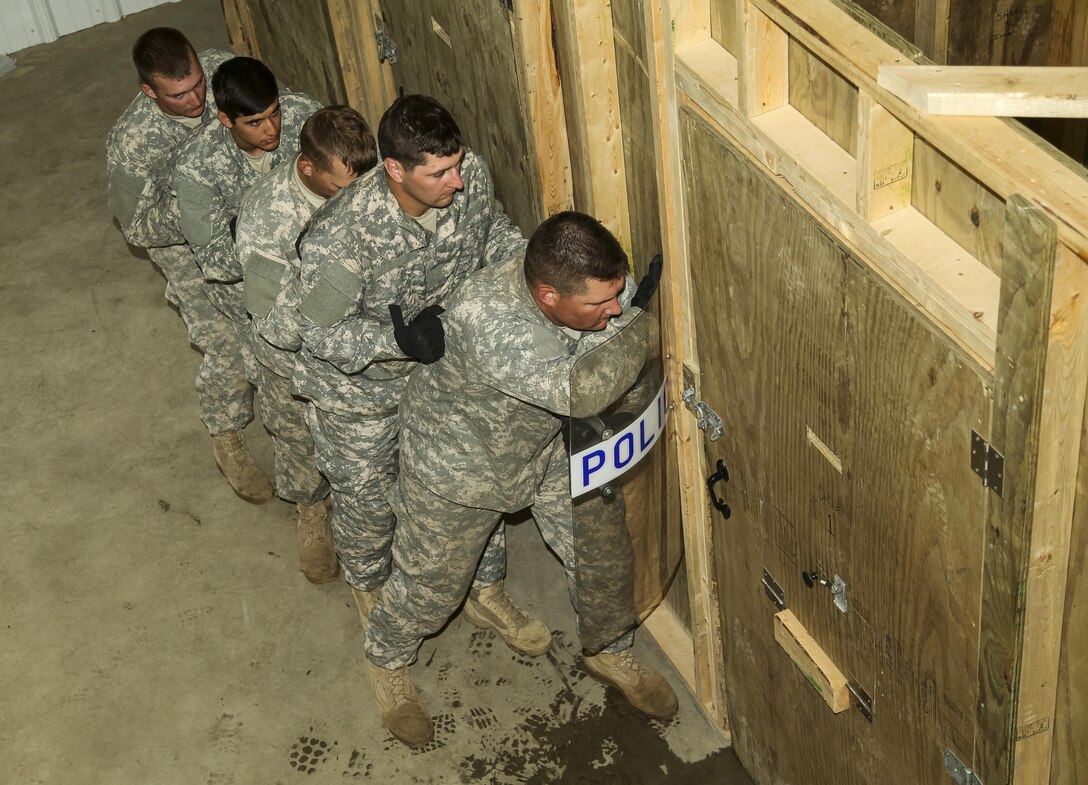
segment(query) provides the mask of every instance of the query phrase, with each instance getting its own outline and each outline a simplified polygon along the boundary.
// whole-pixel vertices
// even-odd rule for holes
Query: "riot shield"
[[[575,592],[579,608],[578,623],[582,648],[592,654],[608,646],[637,624],[635,554],[628,522],[627,486],[636,468],[654,449],[663,432],[665,417],[663,370],[657,348],[656,319],[644,310],[607,340],[581,357],[571,371],[571,417],[566,435],[569,449],[574,538]]]

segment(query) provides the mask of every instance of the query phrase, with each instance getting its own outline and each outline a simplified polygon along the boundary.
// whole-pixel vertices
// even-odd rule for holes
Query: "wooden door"
[[[987,491],[971,467],[971,431],[988,434],[992,400],[991,375],[968,360],[915,309],[894,292],[774,179],[699,116],[681,113],[684,194],[692,269],[701,396],[726,421],[726,436],[706,446],[708,467],[723,458],[732,479],[718,489],[733,508],[731,519],[715,518],[713,539],[726,665],[727,701],[736,752],[758,783],[870,783],[889,778],[914,785],[945,785],[945,748],[970,763],[975,741]],[[781,589],[786,605],[838,669],[870,697],[872,720],[853,705],[836,715],[775,640],[775,607],[764,589],[765,573]],[[845,582],[846,612],[837,608],[830,586],[837,576]]]
[[[496,194],[514,223],[527,235],[545,218],[541,204],[540,173],[536,163],[527,97],[524,93],[519,44],[515,39],[513,12],[496,0],[466,0],[454,3],[431,0],[382,0],[380,25],[397,46],[397,61],[392,67],[397,92],[429,94],[445,105],[459,124],[467,146],[486,158],[494,178]]]

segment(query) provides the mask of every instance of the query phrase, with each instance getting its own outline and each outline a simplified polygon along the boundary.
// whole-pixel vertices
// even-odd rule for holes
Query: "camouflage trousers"
[[[331,528],[335,548],[347,583],[366,592],[380,587],[392,572],[392,545],[396,523],[389,499],[397,477],[398,416],[396,408],[379,414],[358,414],[347,416],[321,410],[311,403],[307,408],[307,418],[316,449],[317,465],[331,486],[332,511]],[[475,583],[479,588],[504,579],[506,562],[505,531],[499,527],[490,540]]]
[[[289,501],[305,505],[311,505],[327,497],[330,491],[329,485],[318,469],[314,443],[307,421],[307,403],[293,396],[291,389],[291,381],[258,362],[256,401],[263,424],[272,436],[275,456],[275,487],[278,496]]]
[[[391,500],[398,522],[393,544],[394,568],[370,616],[365,641],[366,657],[383,668],[395,669],[414,663],[423,639],[438,632],[462,604],[488,538],[500,523],[503,512],[463,506],[434,494],[408,471],[402,471]],[[564,565],[573,607],[579,608],[574,562],[574,529],[566,452],[560,439],[557,449],[530,508],[542,537]],[[634,632],[632,628],[608,645],[594,650],[617,653],[633,646]]]
[[[190,343],[203,355],[196,381],[196,387],[201,417],[212,436],[244,428],[253,418],[253,386],[251,382],[255,364],[234,323],[220,312],[209,298],[208,287],[191,251],[186,244],[166,247],[147,249],[149,256],[167,278],[166,299],[177,307],[186,325]]]

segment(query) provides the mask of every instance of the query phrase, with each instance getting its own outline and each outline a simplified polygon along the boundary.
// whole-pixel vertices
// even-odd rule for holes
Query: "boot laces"
[[[222,445],[226,452],[230,453],[232,457],[237,457],[241,456],[247,452],[247,446],[243,438],[241,431],[236,430],[220,435]]]
[[[506,592],[502,583],[499,583],[480,591],[477,595],[477,601],[496,614],[510,627],[519,628],[525,626],[528,622],[528,618],[521,609],[514,604],[510,595]]]
[[[618,663],[622,668],[631,672],[635,679],[641,681],[647,672],[645,666],[639,659],[635,657],[632,650],[628,648],[615,655]]]
[[[391,696],[397,704],[411,702],[414,700],[415,694],[410,681],[407,667],[388,671],[388,685]]]

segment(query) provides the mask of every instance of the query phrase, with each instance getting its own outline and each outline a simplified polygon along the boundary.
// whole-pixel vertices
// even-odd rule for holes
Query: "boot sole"
[[[506,638],[492,623],[482,617],[476,616],[470,605],[466,603],[463,610],[463,614],[468,621],[479,629],[493,630],[508,647],[516,652],[532,657],[539,657],[551,650],[552,640],[550,636],[546,647],[537,649],[519,647]]]
[[[320,585],[330,583],[337,580],[340,575],[339,568],[337,571],[326,577],[325,575],[315,577],[308,574],[303,571],[304,576],[309,583],[316,585]]]
[[[671,719],[677,712],[678,707],[666,713],[660,712],[653,712],[641,707],[634,703],[622,687],[605,674],[594,670],[583,657],[582,663],[583,668],[592,678],[605,686],[614,688],[621,692],[621,693],[631,706],[641,713],[654,719],[663,720]]]

